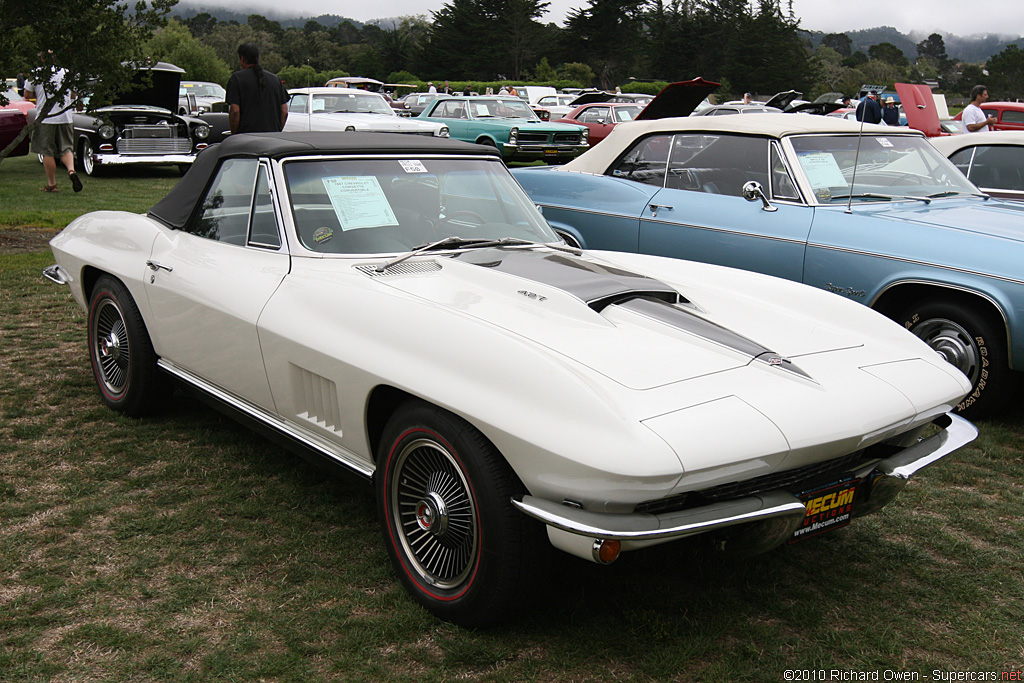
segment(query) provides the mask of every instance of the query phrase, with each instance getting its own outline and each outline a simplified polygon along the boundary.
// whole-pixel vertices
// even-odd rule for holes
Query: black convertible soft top
[[[188,172],[170,192],[149,210],[148,215],[178,230],[185,226],[222,160],[226,158],[265,158],[279,159],[298,156],[320,155],[329,156],[342,155],[397,154],[412,156],[438,154],[501,157],[495,148],[442,138],[404,134],[345,132],[282,132],[233,135],[201,152]]]

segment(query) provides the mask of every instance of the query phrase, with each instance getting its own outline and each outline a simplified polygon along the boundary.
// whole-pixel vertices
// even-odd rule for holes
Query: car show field
[[[1024,592],[1019,570],[1024,544],[1022,422],[1019,406],[979,423],[980,437],[916,479],[893,504],[837,533],[745,560],[717,555],[696,539],[634,551],[607,568],[559,554],[552,560],[525,616],[497,631],[466,631],[434,619],[400,588],[375,528],[373,492],[324,473],[179,392],[158,418],[129,419],[101,408],[83,335],[87,317],[61,289],[38,276],[53,260],[47,251],[29,246],[4,253],[0,239],[0,364],[8,377],[0,392],[0,510],[10,522],[0,534],[0,559],[13,579],[0,592],[11,617],[0,633],[13,646],[0,659],[14,680],[134,675],[159,681],[217,677],[331,680],[342,673],[382,680],[442,680],[459,674],[475,679],[646,680],[672,678],[713,681],[778,680],[786,670],[819,668],[826,649],[830,665],[846,670],[915,672],[1019,669],[1022,663],[1017,604]],[[104,189],[153,184],[136,168],[102,179]],[[0,233],[24,235],[32,225],[0,213]],[[0,177],[39,170],[20,158],[0,165]],[[113,193],[90,209],[116,209],[120,199]]]

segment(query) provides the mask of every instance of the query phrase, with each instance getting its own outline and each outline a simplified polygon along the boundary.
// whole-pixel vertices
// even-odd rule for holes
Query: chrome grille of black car
[[[663,499],[641,503],[636,508],[636,512],[653,513],[670,512],[743,497],[766,491],[786,490],[795,494],[814,484],[824,483],[854,468],[855,465],[866,459],[864,452],[858,451],[842,457],[789,470],[769,474],[748,480],[724,484],[700,491],[689,492]]]
[[[191,152],[192,144],[188,138],[135,138],[129,139],[123,138],[117,141],[117,152],[126,155],[152,155],[187,154]]]

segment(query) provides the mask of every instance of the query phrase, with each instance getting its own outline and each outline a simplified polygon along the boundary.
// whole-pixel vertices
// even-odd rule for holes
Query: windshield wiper
[[[847,194],[841,195],[833,195],[830,199],[859,199],[863,198],[868,199],[875,199],[892,200],[897,199],[918,200],[930,205],[931,198],[922,196],[896,195],[889,195],[873,193],[861,193],[851,195]]]
[[[929,198],[937,198],[955,196],[968,196],[979,197],[987,200],[991,198],[989,195],[982,193],[973,193],[958,191],[945,191],[941,192],[935,193],[928,195]]]
[[[537,242],[530,240],[512,237],[498,238],[464,238],[457,236],[450,236],[440,240],[415,247],[413,250],[384,263],[378,266],[374,271],[380,273],[384,272],[389,268],[417,255],[444,248],[482,248],[496,246],[532,246],[545,247],[579,255],[581,250],[563,245]]]

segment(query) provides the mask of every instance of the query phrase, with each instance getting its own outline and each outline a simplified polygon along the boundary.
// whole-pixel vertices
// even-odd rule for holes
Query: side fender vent
[[[295,365],[291,365],[292,392],[295,399],[295,409],[298,416],[341,435],[341,422],[337,388],[334,382]]]

